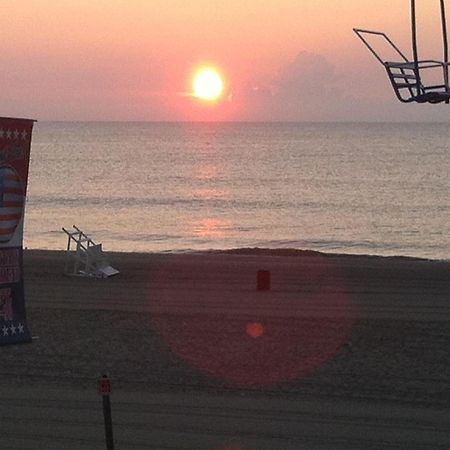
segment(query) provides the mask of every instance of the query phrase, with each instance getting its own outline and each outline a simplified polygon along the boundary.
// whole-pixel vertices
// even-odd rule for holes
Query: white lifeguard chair
[[[69,231],[62,227],[62,229],[68,237],[68,241],[66,255],[66,261],[64,273],[70,276],[80,276],[102,278],[110,277],[119,273],[119,271],[113,268],[109,263],[102,249],[102,244],[97,244],[81,230],[73,224],[74,231]],[[74,248],[71,247],[74,243]]]

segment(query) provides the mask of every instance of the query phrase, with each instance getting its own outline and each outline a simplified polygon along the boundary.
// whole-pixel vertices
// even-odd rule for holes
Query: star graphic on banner
[[[3,129],[1,127],[0,132],[0,138],[4,138],[3,137],[5,133]]]
[[[10,328],[11,332],[12,335],[16,334],[16,328],[14,324],[11,324]]]
[[[25,140],[27,137],[27,133],[24,129],[21,134],[22,140]]]
[[[3,333],[3,336],[7,336],[9,333],[9,328],[5,326],[4,325],[2,329]]]
[[[8,129],[6,132],[6,137],[7,139],[11,139],[11,134],[12,134],[11,130]]]
[[[23,324],[19,323],[17,329],[18,327],[18,330],[20,334],[24,333],[24,328]]]
[[[18,139],[19,135],[19,131],[16,129],[15,131],[14,129],[13,135],[14,133],[14,138],[17,139]]]

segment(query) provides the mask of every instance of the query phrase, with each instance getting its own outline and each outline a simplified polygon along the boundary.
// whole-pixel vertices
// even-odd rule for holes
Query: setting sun
[[[218,71],[213,68],[202,68],[195,73],[192,85],[193,91],[194,96],[203,100],[211,101],[216,100],[222,95],[223,89],[223,80]]]

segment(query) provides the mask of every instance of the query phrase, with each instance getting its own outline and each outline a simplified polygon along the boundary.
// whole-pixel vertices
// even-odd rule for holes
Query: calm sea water
[[[173,251],[251,247],[296,248],[345,253],[416,256],[437,259],[450,259],[450,174],[449,127],[444,124],[258,124],[101,123],[36,123],[32,145],[24,244],[30,248],[64,249],[67,240],[60,228],[78,225],[107,250],[132,251]]]

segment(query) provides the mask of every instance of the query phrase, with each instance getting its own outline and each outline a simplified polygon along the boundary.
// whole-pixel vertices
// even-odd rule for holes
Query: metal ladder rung
[[[401,69],[414,71],[415,67],[414,63],[410,62],[390,62],[386,61],[385,63],[384,61],[384,65],[390,69]]]
[[[426,90],[439,89],[446,88],[448,87],[444,84],[440,85],[436,85],[424,86],[423,89]]]
[[[407,88],[411,89],[412,88],[417,88],[418,86],[418,84],[416,83],[395,83],[395,87],[399,89]]]
[[[416,80],[416,76],[415,75],[401,74],[392,74],[392,77],[395,78],[406,80]]]

